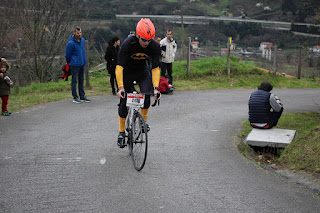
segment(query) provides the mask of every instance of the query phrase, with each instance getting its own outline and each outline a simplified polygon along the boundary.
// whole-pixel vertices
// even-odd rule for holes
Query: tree
[[[17,0],[13,2],[8,1],[8,7],[11,7],[18,26],[16,26],[22,30],[22,42],[24,46],[26,54],[24,57],[27,59],[27,63],[35,74],[35,78],[41,82],[45,82],[54,77],[51,71],[52,66],[55,56],[62,54],[67,41],[67,36],[72,32],[70,28],[72,18],[75,13],[76,9],[74,6],[77,0],[71,0],[66,2],[62,0],[57,0],[53,1],[47,0]]]

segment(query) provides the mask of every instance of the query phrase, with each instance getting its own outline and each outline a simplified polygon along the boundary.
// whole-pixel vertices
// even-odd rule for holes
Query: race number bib
[[[126,106],[133,106],[142,108],[144,104],[144,95],[142,94],[138,94],[128,93],[127,96],[127,101]]]

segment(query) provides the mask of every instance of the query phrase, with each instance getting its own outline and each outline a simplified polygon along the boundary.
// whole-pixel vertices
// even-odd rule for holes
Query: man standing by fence
[[[70,67],[72,77],[71,88],[74,103],[91,102],[90,100],[85,97],[84,86],[84,78],[85,66],[87,62],[86,58],[85,49],[85,41],[83,37],[82,39],[82,32],[80,27],[76,27],[74,30],[73,34],[69,36],[69,41],[67,45],[66,46],[65,56],[66,60]],[[78,97],[76,86],[78,82],[78,89],[79,95]],[[79,98],[80,95],[80,100]]]
[[[169,80],[169,84],[172,85],[173,78],[172,77],[172,64],[174,61],[175,54],[177,49],[177,45],[175,41],[172,37],[172,30],[169,30],[169,28],[166,32],[166,38],[162,39],[160,42],[162,59],[161,68],[161,76],[165,76],[166,74],[166,72],[168,72]]]

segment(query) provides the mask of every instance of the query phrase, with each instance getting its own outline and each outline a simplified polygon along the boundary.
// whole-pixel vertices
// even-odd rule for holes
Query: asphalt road
[[[175,94],[163,96],[160,107],[150,109],[148,122],[151,126],[149,137],[149,151],[145,168],[140,173],[134,169],[127,149],[119,149],[116,144],[118,129],[117,108],[118,98],[114,96],[92,97],[92,103],[74,104],[71,99],[46,104],[23,110],[8,117],[0,116],[0,212],[24,212],[41,213],[52,212],[194,212],[320,212],[320,199],[307,190],[255,165],[238,153],[233,141],[240,125],[247,117],[247,104],[248,96],[254,90],[213,90],[207,91],[175,92]],[[315,103],[320,103],[320,89],[286,89],[273,92],[281,98],[285,108],[285,113],[293,112],[318,111],[318,107]]]

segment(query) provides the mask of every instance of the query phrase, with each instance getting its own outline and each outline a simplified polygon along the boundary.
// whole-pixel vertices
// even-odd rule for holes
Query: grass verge
[[[277,156],[269,153],[260,153],[255,156],[252,155],[252,151],[249,146],[242,143],[239,144],[238,147],[241,153],[247,157],[252,157],[257,161],[261,163],[268,164],[273,164],[273,167],[277,169],[288,169],[297,171],[302,170],[315,174],[320,174],[320,130],[320,113],[315,112],[313,113],[297,113],[283,114],[278,123],[277,128],[288,129],[293,129],[297,131],[297,134],[294,140],[286,148],[281,151],[280,155]],[[244,139],[249,133],[252,129],[249,122],[247,121],[243,123],[243,128],[239,136]]]

